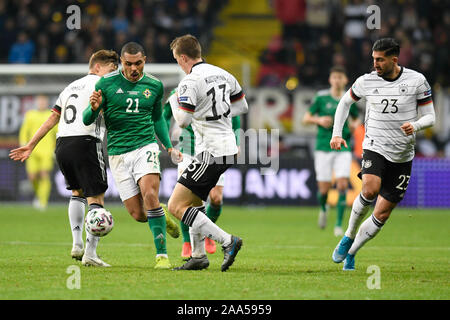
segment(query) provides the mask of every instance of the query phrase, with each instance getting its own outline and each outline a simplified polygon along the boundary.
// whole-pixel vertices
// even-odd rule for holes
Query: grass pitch
[[[72,243],[66,205],[53,205],[45,212],[36,211],[31,206],[4,204],[0,206],[0,299],[97,299],[232,300],[352,299],[450,299],[450,210],[396,209],[378,236],[361,249],[356,257],[356,272],[342,272],[342,264],[332,263],[331,254],[339,239],[332,235],[335,211],[331,210],[328,226],[325,231],[317,228],[318,208],[292,207],[237,207],[225,206],[218,223],[223,229],[243,238],[244,244],[233,266],[226,272],[219,271],[223,256],[220,247],[214,255],[208,255],[211,264],[207,270],[178,272],[153,270],[155,252],[152,236],[147,224],[135,222],[121,205],[108,206],[115,219],[115,229],[99,242],[98,254],[113,267],[109,268],[83,267],[80,262],[71,259],[70,252]],[[177,239],[168,238],[169,257],[174,266],[181,265],[181,236]],[[67,284],[76,269],[80,271],[80,289],[69,289]],[[373,283],[374,273],[366,273],[372,268],[379,268],[379,289],[369,289],[367,284]],[[344,221],[348,220],[349,208]]]

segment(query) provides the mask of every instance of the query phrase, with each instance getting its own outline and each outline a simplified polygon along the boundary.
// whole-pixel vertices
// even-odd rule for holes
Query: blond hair
[[[170,45],[170,49],[177,55],[183,54],[187,56],[192,59],[196,59],[201,58],[201,46],[199,42],[195,36],[188,34],[176,38],[172,41]]]
[[[111,50],[99,50],[94,53],[90,58],[89,63],[89,69],[93,68],[96,63],[99,63],[103,65],[108,65],[106,64],[112,63],[116,68],[118,67],[119,57],[117,53],[115,51]]]

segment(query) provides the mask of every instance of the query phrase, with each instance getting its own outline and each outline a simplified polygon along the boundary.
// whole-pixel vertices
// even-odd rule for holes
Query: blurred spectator
[[[186,33],[191,33],[197,36],[206,46],[211,38],[212,28],[217,22],[216,18],[219,11],[228,0],[202,0],[198,1],[178,0],[146,0],[142,1],[134,0],[99,0],[79,1],[75,3],[81,8],[81,30],[70,30],[65,27],[66,7],[74,1],[67,1],[45,0],[39,1],[21,0],[0,0],[0,39],[2,43],[0,50],[0,62],[7,62],[14,47],[16,54],[11,58],[14,62],[26,55],[26,60],[41,63],[86,63],[93,51],[102,48],[119,50],[124,43],[130,41],[145,42],[149,55],[154,56],[154,47],[159,45],[159,61],[173,62],[173,58],[162,53],[162,45],[167,44],[176,36]],[[23,38],[22,32],[26,33],[31,41],[20,42],[18,35]],[[37,50],[31,50],[35,41]],[[168,46],[163,49],[171,54]],[[156,38],[161,31],[165,35]]]
[[[116,33],[121,32],[127,33],[129,25],[128,20],[125,13],[125,10],[121,9],[119,9],[116,15],[112,20],[112,25]]]
[[[401,44],[400,65],[421,71],[427,78],[432,86],[437,82],[448,87],[450,80],[447,74],[450,63],[450,50],[448,38],[448,30],[450,30],[450,8],[447,0],[394,0],[388,1],[348,0],[344,1],[306,0],[302,2],[307,8],[302,8],[297,0],[273,0],[275,13],[283,25],[283,37],[297,41],[304,58],[296,61],[292,66],[298,70],[300,83],[310,86],[323,86],[327,84],[325,75],[331,64],[341,65],[345,66],[352,82],[358,74],[372,71],[371,47],[376,40],[383,37],[396,37]],[[369,14],[367,10],[368,6],[375,4],[380,8],[381,28],[377,29],[368,29],[366,23]],[[263,74],[277,74],[279,63],[284,64],[286,60],[261,59]],[[274,58],[281,57],[268,50],[263,55],[270,55]],[[301,37],[302,30],[307,30],[308,37]],[[277,48],[278,53],[289,48]],[[297,23],[305,17],[304,25]],[[286,41],[281,46],[291,46]]]
[[[345,22],[343,31],[345,36],[349,38],[354,39],[360,40],[365,36],[366,28],[366,23],[365,21],[367,13],[367,4],[362,0],[351,0],[348,5],[344,8]]]
[[[306,27],[304,24],[306,16],[306,0],[275,0],[274,5],[275,13],[277,17],[283,24],[283,36],[288,38],[293,37],[299,36],[303,39],[300,35],[306,34]]]
[[[170,41],[168,34],[167,34],[163,32],[159,32],[156,37],[156,41],[154,49],[154,62],[159,63],[172,63],[175,61],[172,54],[170,50],[166,49],[169,48],[171,39]]]
[[[30,40],[25,32],[20,32],[18,35],[17,40],[12,46],[10,50],[9,55],[8,61],[11,63],[30,63],[32,59],[35,47],[34,42]]]
[[[0,61],[5,63],[9,53],[9,52],[16,39],[17,35],[14,19],[10,17],[5,20],[3,27],[0,30],[0,43],[2,44],[0,47]]]
[[[37,42],[35,56],[35,61],[33,62],[40,63],[46,63],[49,59],[49,54],[50,56],[49,49],[49,44],[47,35],[44,33],[40,33],[37,38]]]
[[[308,40],[313,41],[319,38],[321,33],[326,32],[330,24],[331,16],[329,11],[330,7],[329,5],[330,1],[326,0],[307,0],[306,18],[306,22],[308,26],[309,34]]]

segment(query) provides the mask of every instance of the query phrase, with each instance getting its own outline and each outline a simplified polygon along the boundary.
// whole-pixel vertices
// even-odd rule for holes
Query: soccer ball
[[[86,216],[85,221],[85,225],[86,231],[95,236],[103,237],[109,233],[112,229],[114,225],[113,217],[111,213],[107,210],[103,208],[96,208],[89,211]]]

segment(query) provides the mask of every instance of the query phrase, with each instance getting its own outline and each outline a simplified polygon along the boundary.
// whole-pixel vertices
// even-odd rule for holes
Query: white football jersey
[[[83,112],[89,104],[89,98],[95,89],[96,82],[101,78],[97,75],[89,74],[69,84],[60,94],[52,110],[60,114],[61,115],[58,127],[57,137],[64,137],[89,135],[97,138],[103,140],[105,129],[104,118],[100,115],[94,123],[88,126],[85,125],[82,120]]]
[[[413,70],[402,67],[397,79],[387,80],[377,75],[375,71],[359,77],[352,86],[350,92],[353,99],[358,100],[364,96],[366,100],[365,131],[365,137],[363,143],[363,149],[367,149],[378,153],[384,156],[389,161],[398,163],[411,161],[414,157],[415,134],[407,136],[400,128],[404,123],[416,121],[418,117],[418,107],[432,102],[431,89],[425,77],[420,73]]]
[[[231,113],[231,102],[243,98],[242,89],[235,77],[226,71],[216,66],[202,62],[193,66],[190,74],[186,75],[179,85],[177,89],[180,108],[193,114],[191,125],[194,131],[195,137],[195,153],[198,154],[204,151],[211,153],[215,157],[237,154],[238,150],[236,143],[236,139],[232,128]]]

